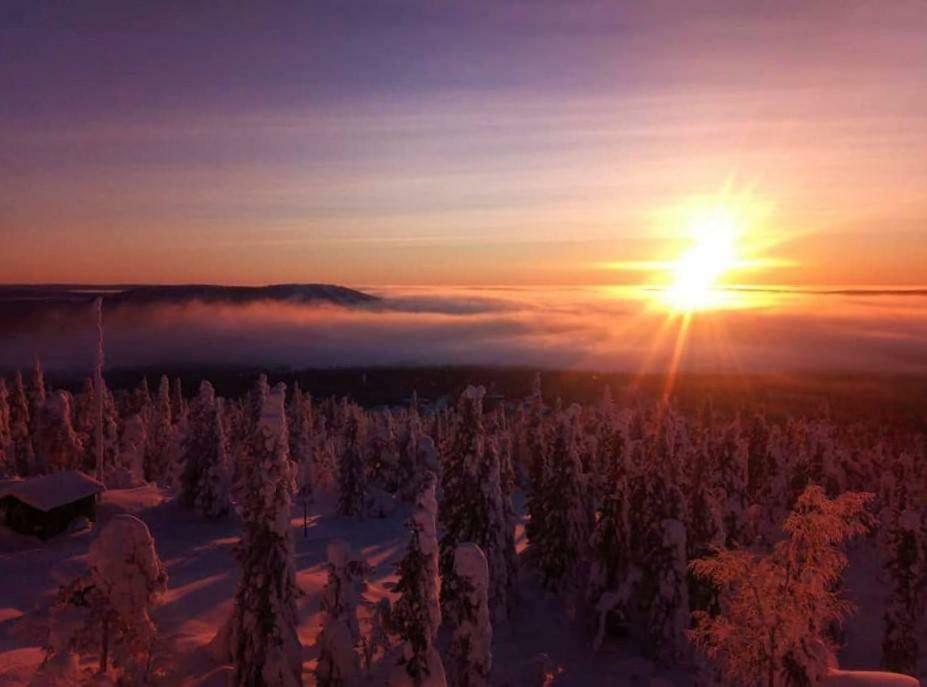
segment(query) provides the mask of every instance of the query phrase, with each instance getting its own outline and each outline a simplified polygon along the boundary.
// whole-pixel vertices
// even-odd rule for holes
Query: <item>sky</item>
[[[350,285],[482,285],[629,284],[650,279],[641,267],[683,251],[691,223],[702,209],[722,204],[734,214],[758,266],[735,277],[739,284],[923,286],[927,250],[927,1],[915,0],[560,2],[339,0],[261,3],[0,0],[0,282],[175,283],[329,282]]]

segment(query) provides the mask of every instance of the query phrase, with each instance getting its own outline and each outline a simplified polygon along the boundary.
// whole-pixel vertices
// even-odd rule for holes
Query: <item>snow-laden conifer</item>
[[[351,687],[360,679],[360,668],[357,650],[362,642],[358,616],[358,609],[369,568],[364,560],[354,554],[346,542],[335,540],[327,548],[328,566],[328,579],[321,598],[321,608],[323,612],[322,629],[318,639],[319,654],[315,676],[318,687]]]
[[[436,529],[437,503],[435,495],[436,479],[430,472],[416,504],[416,509],[409,523],[410,539],[405,555],[398,567],[399,578],[394,590],[400,595],[392,610],[393,627],[403,643],[401,657],[396,672],[405,673],[391,678],[391,684],[401,684],[405,680],[414,685],[438,684],[439,675],[431,675],[436,662],[440,664],[440,659],[433,645],[441,622],[440,597],[440,583],[438,565],[438,545]],[[443,682],[443,668],[440,677]]]
[[[889,594],[883,621],[882,666],[894,672],[916,675],[920,655],[918,635],[927,600],[927,523],[921,513],[907,508],[889,523],[883,523],[889,530],[887,538],[888,555],[885,567],[888,574]]]
[[[344,420],[343,443],[338,477],[339,481],[339,495],[338,510],[341,515],[361,518],[365,516],[367,496],[367,443],[366,418],[359,408],[350,404],[343,409]]]
[[[300,592],[296,586],[289,521],[290,516],[291,472],[285,410],[285,387],[281,384],[268,391],[263,377],[250,401],[262,400],[260,408],[250,405],[248,410],[259,414],[248,423],[253,429],[243,448],[240,507],[243,529],[237,551],[241,572],[233,613],[221,641],[227,641],[228,652],[234,666],[233,684],[242,687],[291,687],[302,684],[302,649],[296,632],[297,620],[296,598]]]
[[[489,571],[486,558],[478,545],[471,543],[462,543],[455,549],[454,568],[456,576],[460,583],[460,593],[453,602],[458,606],[455,614],[457,618],[448,652],[449,684],[455,687],[486,687],[489,683],[489,678],[492,666],[492,628],[488,603],[489,591]]]

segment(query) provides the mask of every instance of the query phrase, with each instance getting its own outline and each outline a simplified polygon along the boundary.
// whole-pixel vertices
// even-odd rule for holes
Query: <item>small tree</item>
[[[167,577],[147,525],[134,516],[123,514],[113,517],[89,547],[90,574],[63,587],[51,615],[49,654],[90,653],[100,652],[100,672],[107,672],[111,664],[118,672],[122,684],[144,684],[151,661],[151,648],[156,630],[149,611],[167,587]]]
[[[770,553],[763,555],[743,550],[721,550],[716,556],[692,561],[693,573],[715,585],[722,592],[721,613],[714,617],[703,611],[693,612],[694,626],[689,635],[698,648],[717,663],[726,682],[777,687],[789,684],[812,684],[819,678],[826,667],[826,658],[832,647],[826,633],[829,626],[845,617],[851,607],[833,590],[848,562],[839,545],[864,531],[864,507],[872,495],[863,493],[846,493],[830,501],[819,486],[809,485],[801,495],[784,525],[787,538],[775,545]]]

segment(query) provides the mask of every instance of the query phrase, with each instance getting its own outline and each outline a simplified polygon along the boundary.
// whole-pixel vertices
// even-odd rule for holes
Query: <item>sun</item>
[[[739,232],[734,213],[723,207],[715,209],[694,221],[690,227],[693,243],[670,267],[673,281],[664,294],[667,304],[674,309],[687,312],[717,307],[724,300],[725,294],[718,286],[724,276],[738,265],[737,240]]]

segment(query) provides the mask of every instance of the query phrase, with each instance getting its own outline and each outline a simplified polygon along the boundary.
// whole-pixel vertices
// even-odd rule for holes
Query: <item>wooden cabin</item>
[[[34,536],[44,540],[65,531],[79,516],[95,521],[97,498],[105,489],[104,485],[80,471],[65,471],[32,478],[0,481],[0,522],[10,529],[23,534]]]

